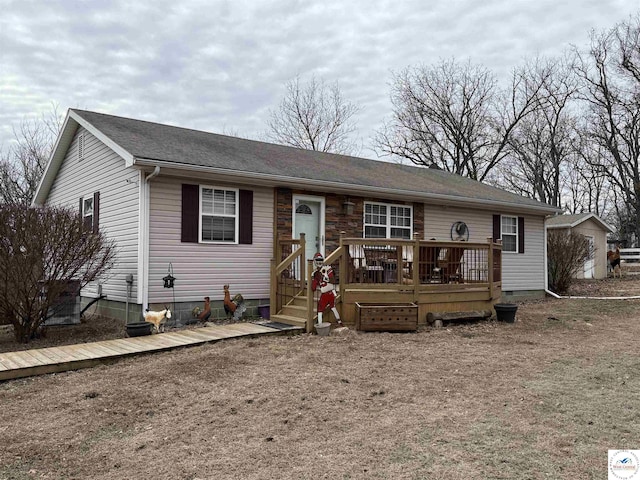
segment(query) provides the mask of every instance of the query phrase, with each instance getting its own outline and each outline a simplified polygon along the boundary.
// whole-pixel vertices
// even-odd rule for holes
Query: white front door
[[[590,279],[594,278],[594,259],[595,255],[592,253],[590,257],[584,263],[584,279]],[[594,237],[590,236],[584,236],[588,240],[590,252],[593,252],[594,248]]]
[[[305,254],[307,260],[313,259],[313,256],[318,252],[324,256],[324,222],[325,200],[323,197],[302,196],[294,195],[293,200],[293,238],[300,238],[300,233],[304,233],[306,241]]]

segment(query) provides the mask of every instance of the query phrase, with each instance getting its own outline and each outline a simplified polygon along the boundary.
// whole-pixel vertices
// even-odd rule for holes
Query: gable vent
[[[84,159],[84,155],[85,137],[84,133],[80,133],[78,137],[77,147],[78,161],[82,161]]]

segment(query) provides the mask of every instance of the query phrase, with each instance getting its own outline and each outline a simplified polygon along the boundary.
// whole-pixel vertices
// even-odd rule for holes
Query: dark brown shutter
[[[525,251],[525,236],[524,217],[518,217],[518,253],[524,253]]]
[[[493,240],[495,241],[501,238],[501,216],[499,215],[493,215]]]
[[[239,190],[239,232],[238,240],[239,244],[252,244],[253,209],[253,191],[249,190]]]
[[[92,229],[93,233],[99,233],[99,223],[100,201],[100,192],[95,192],[93,196],[93,222]]]
[[[79,211],[78,216],[79,214],[79,218],[82,222],[83,216],[83,197],[80,197],[79,200]]]
[[[198,233],[199,199],[199,186],[190,184],[182,184],[182,210],[181,233],[181,242],[198,243]]]

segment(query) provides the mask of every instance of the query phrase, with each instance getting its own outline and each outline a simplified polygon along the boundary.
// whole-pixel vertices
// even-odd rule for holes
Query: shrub
[[[16,205],[0,205],[0,315],[13,324],[16,341],[27,343],[48,318],[54,314],[60,297],[67,289],[70,281],[74,281],[80,288],[104,275],[114,264],[116,253],[115,245],[100,232],[94,233],[86,230],[76,211],[59,207],[27,207]]]
[[[583,235],[564,230],[549,230],[547,238],[548,270],[549,287],[552,291],[563,293],[567,291],[574,279],[576,275],[583,267],[586,260],[594,255],[594,249]]]

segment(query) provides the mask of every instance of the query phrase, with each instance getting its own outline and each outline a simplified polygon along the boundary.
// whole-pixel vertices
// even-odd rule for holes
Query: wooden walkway
[[[302,333],[303,329],[296,327],[287,327],[281,324],[270,324],[237,323],[226,325],[219,325],[152,335],[37,349],[4,353],[0,353],[0,381],[91,367],[109,362],[119,358],[145,353],[164,351],[182,347],[198,345],[232,338],[271,335],[284,335]]]

